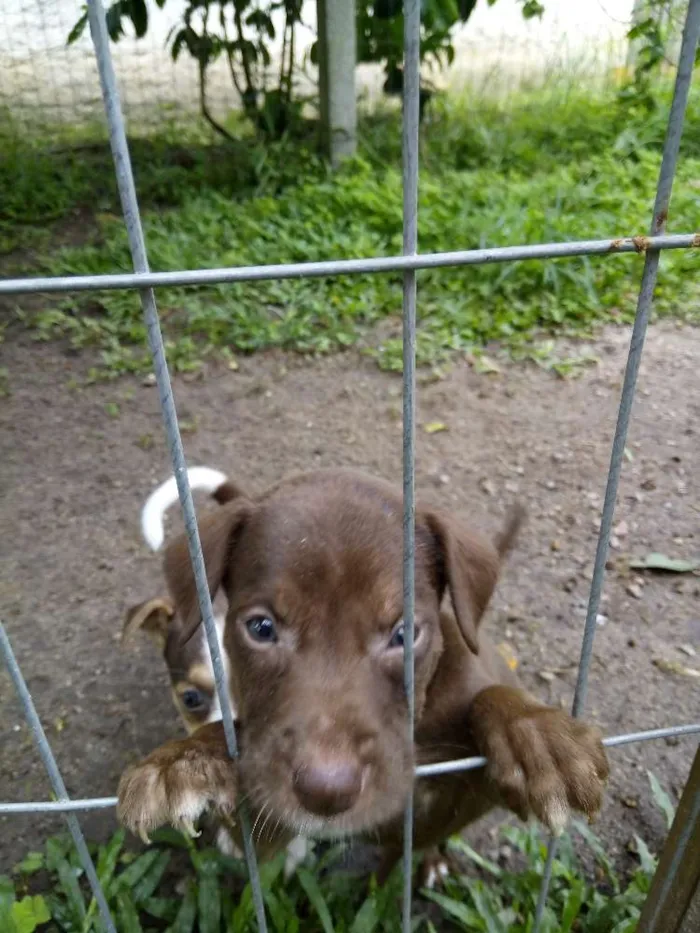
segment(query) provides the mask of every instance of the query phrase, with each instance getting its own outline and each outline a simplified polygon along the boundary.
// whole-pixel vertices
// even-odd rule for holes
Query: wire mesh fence
[[[3,280],[0,293],[55,292],[128,288],[138,290],[145,319],[166,437],[183,513],[203,623],[210,650],[229,754],[238,757],[237,739],[213,613],[155,297],[154,288],[175,283],[189,285],[402,270],[404,277],[403,304],[403,428],[405,685],[409,712],[406,725],[412,736],[414,727],[413,672],[415,517],[415,381],[417,270],[422,268],[558,258],[579,255],[611,255],[633,251],[644,253],[645,259],[614,436],[583,637],[572,714],[583,714],[598,613],[624,450],[662,249],[700,248],[700,236],[697,232],[668,236],[665,229],[700,27],[700,0],[689,0],[673,97],[649,235],[612,237],[608,240],[504,247],[428,255],[418,255],[418,153],[420,1],[405,2],[405,69],[403,147],[404,216],[403,256],[397,257],[272,266],[154,273],[150,271],[127,143],[122,110],[101,0],[88,0],[88,13],[115,169],[134,268],[134,274]],[[114,807],[116,798],[70,800],[5,630],[0,624],[0,647],[57,800],[0,804],[0,812],[7,814],[57,812],[64,813],[107,931],[116,930],[77,818],[76,812]],[[258,928],[267,931],[265,907],[249,820],[244,807],[241,824]],[[402,913],[404,933],[412,930],[412,803],[409,799],[404,822],[404,892]],[[674,736],[700,734],[700,722],[610,737],[604,741],[608,747]],[[418,779],[482,767],[486,760],[476,757],[417,767]],[[551,840],[537,908],[535,932],[543,919],[555,848]]]
[[[448,75],[436,76],[440,84],[447,79],[456,88],[467,87],[505,98],[519,85],[541,83],[550,75],[585,75],[589,81],[625,64],[628,44],[625,35],[633,9],[633,0],[610,0],[605,4],[581,4],[581,11],[565,0],[550,0],[544,19],[524,22],[518,0],[499,0],[499,16],[493,16],[485,3],[477,7],[465,29],[458,29],[455,38],[456,59]],[[0,0],[0,107],[7,130],[59,133],[63,128],[73,134],[77,127],[88,127],[104,118],[97,86],[96,64],[87,33],[68,46],[67,40],[80,15],[82,5],[74,0]],[[151,4],[148,32],[138,40],[128,29],[112,51],[120,86],[123,111],[132,132],[146,135],[173,121],[191,121],[200,111],[196,61],[186,54],[172,61],[169,42],[170,30],[182,20],[185,0],[171,0],[160,9]],[[212,63],[207,83],[211,112],[219,119],[241,104],[223,60]],[[307,63],[309,48],[314,38],[316,13],[314,0],[303,3],[303,21],[309,27],[301,29],[297,43],[299,88],[305,93],[313,90],[317,71]],[[362,66],[357,73],[361,91],[370,104],[379,99],[384,76],[379,66]],[[271,71],[277,72],[281,45],[278,36],[271,43]]]

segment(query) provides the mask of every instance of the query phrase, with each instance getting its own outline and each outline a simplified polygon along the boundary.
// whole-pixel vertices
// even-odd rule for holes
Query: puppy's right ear
[[[136,632],[142,629],[148,633],[162,648],[165,644],[168,626],[171,622],[175,614],[174,608],[170,602],[161,598],[156,598],[141,603],[129,609],[127,613],[122,632],[122,643],[128,642]]]
[[[203,553],[209,592],[212,600],[224,581],[234,540],[253,511],[253,505],[248,499],[236,498],[219,509],[204,516],[198,522],[200,540]],[[183,534],[172,542],[166,549],[164,555],[164,572],[169,590],[184,625],[183,640],[187,641],[201,621],[201,615],[193,571],[188,548],[187,537]]]

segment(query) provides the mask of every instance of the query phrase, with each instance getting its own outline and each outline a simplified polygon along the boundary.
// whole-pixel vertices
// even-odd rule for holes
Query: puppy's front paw
[[[591,822],[600,810],[604,788],[609,772],[607,757],[599,730],[574,719],[564,712],[538,704],[518,689],[498,686],[488,688],[477,696],[471,710],[471,718],[481,751],[487,758],[486,774],[505,804],[523,819],[533,815],[557,836],[565,829],[572,811],[583,813]]]
[[[137,765],[130,768],[124,773],[119,783],[117,817],[124,826],[148,843],[148,833],[165,824],[170,824],[188,834],[196,836],[195,822],[205,810],[211,810],[220,816],[230,817],[237,804],[237,785],[235,765],[228,756],[221,724],[217,723],[202,728],[187,739],[166,743]]]

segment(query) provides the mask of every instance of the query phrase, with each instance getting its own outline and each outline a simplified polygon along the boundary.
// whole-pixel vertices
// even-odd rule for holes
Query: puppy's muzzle
[[[295,770],[293,784],[295,795],[304,809],[315,815],[326,817],[338,815],[351,809],[359,798],[362,788],[362,767],[360,762],[352,757],[327,756],[320,753]]]

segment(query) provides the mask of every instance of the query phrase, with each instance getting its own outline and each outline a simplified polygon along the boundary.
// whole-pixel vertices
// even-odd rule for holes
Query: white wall
[[[518,0],[499,0],[493,8],[481,0],[470,21],[456,36],[457,59],[448,76],[435,76],[456,85],[478,82],[499,83],[507,90],[522,80],[550,69],[601,70],[622,60],[625,46],[624,39],[634,0],[544,0],[546,11],[543,20],[523,21]],[[18,116],[32,107],[72,122],[77,112],[84,114],[99,112],[99,92],[89,36],[67,50],[64,39],[81,10],[81,0],[0,0],[0,104],[9,105]],[[162,12],[152,4],[152,21],[148,36],[142,41],[122,40],[114,50],[125,108],[134,120],[157,119],[171,107],[197,107],[195,72],[186,54],[175,67],[164,47],[169,28],[178,21],[185,0],[169,0]],[[211,75],[211,97],[216,110],[222,113],[235,104],[224,64]],[[358,82],[368,98],[378,96],[380,79],[376,68],[363,68]],[[305,17],[312,26],[315,18],[315,2],[306,2]],[[302,56],[314,36],[310,29],[301,40],[299,52]]]

